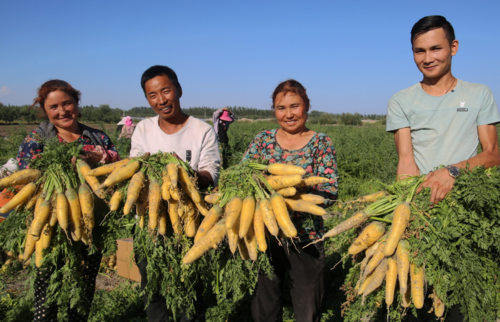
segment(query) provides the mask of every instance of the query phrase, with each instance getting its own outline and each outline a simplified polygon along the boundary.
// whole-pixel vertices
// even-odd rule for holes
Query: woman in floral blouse
[[[81,93],[63,80],[50,80],[42,85],[38,91],[38,96],[34,101],[34,105],[38,104],[48,120],[41,123],[39,127],[27,135],[20,147],[17,159],[19,169],[28,168],[28,161],[35,158],[44,151],[44,140],[56,138],[62,143],[77,141],[82,145],[86,155],[81,157],[93,167],[99,163],[109,163],[121,160],[112,142],[104,132],[86,126],[78,122],[80,115],[78,108]],[[57,313],[58,309],[56,303],[46,307],[45,302],[46,294],[53,268],[45,266],[38,271],[35,283],[35,312],[34,321],[57,321]],[[95,289],[95,279],[99,269],[102,253],[98,251],[92,255],[86,253],[82,255],[86,263],[82,272],[87,281],[85,298],[80,299],[88,304],[88,310],[85,314],[69,309],[69,321],[87,321]],[[98,209],[98,201],[96,200],[95,208]]]
[[[259,276],[256,292],[252,302],[252,315],[255,322],[282,320],[282,299],[281,290],[286,271],[288,271],[292,282],[291,295],[296,320],[302,322],[319,322],[321,305],[324,289],[324,276],[325,256],[322,242],[302,249],[307,243],[323,237],[323,218],[309,214],[289,212],[298,232],[297,237],[290,240],[282,240],[281,244],[271,241],[269,256],[274,268],[274,275],[272,280],[262,273]],[[310,104],[305,88],[296,80],[288,80],[279,84],[272,96],[275,116],[280,128],[276,130],[267,130],[260,133],[254,138],[244,155],[243,161],[260,159],[275,163],[283,163],[301,166],[306,170],[306,176],[319,176],[331,178],[330,183],[304,188],[305,192],[319,194],[326,198],[325,207],[331,205],[336,199],[338,191],[337,176],[336,153],[331,139],[323,133],[314,132],[306,127],[307,114]]]

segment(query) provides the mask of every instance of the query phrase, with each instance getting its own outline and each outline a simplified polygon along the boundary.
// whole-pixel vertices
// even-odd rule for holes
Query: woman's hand
[[[103,156],[104,155],[100,152],[94,151],[85,151],[85,155],[81,156],[81,157],[91,168],[95,166],[102,160]]]

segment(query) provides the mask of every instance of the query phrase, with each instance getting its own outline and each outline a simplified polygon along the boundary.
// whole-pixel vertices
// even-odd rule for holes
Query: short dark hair
[[[141,81],[141,86],[145,94],[146,94],[145,87],[145,83],[149,80],[155,77],[164,75],[167,76],[179,92],[181,89],[180,84],[177,77],[176,73],[170,68],[166,66],[160,65],[156,65],[149,68],[142,74]]]
[[[438,15],[434,15],[428,16],[422,18],[416,23],[414,25],[411,31],[411,40],[412,46],[415,38],[426,32],[439,28],[443,28],[446,36],[450,44],[450,46],[455,39],[455,34],[454,29],[450,22],[447,21],[445,17]]]
[[[276,98],[279,93],[284,93],[285,95],[290,92],[300,96],[303,100],[307,111],[309,111],[310,105],[310,101],[307,94],[306,90],[303,85],[299,82],[293,79],[290,79],[280,83],[273,92],[272,97],[273,102],[272,109],[275,109],[275,102]]]

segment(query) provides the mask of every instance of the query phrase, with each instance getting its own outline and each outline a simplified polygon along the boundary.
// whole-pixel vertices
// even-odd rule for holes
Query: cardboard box
[[[133,238],[129,238],[123,239],[117,241],[118,248],[117,251],[117,275],[139,282],[141,281],[141,277],[137,266],[134,260],[133,253]]]

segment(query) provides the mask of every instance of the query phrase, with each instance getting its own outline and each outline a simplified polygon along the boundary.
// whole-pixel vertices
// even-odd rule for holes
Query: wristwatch
[[[448,169],[449,174],[452,178],[456,179],[460,174],[460,169],[457,167],[452,165],[448,165],[447,167],[446,165],[446,169]]]

